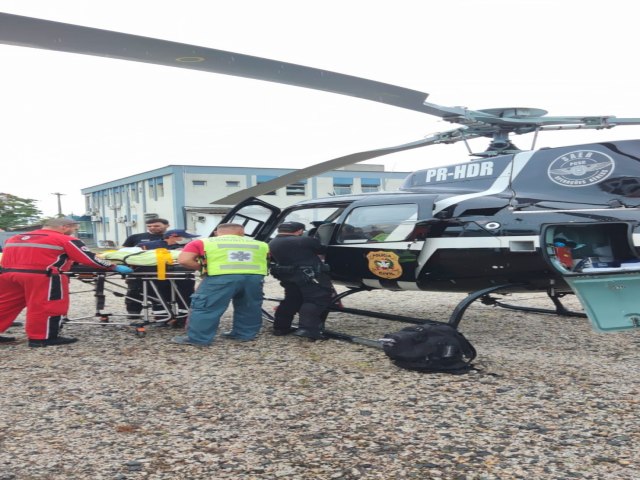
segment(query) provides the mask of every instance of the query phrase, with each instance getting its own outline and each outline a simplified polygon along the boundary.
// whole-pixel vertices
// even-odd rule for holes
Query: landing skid
[[[344,307],[341,306],[342,299],[353,294],[365,291],[369,291],[372,289],[363,287],[350,289],[333,297],[332,302],[327,311],[325,317],[332,311],[388,320],[414,324],[422,324],[433,321],[429,320],[371,311]],[[323,332],[326,337],[374,348],[382,349],[382,343],[378,340],[374,340],[326,329]]]
[[[547,294],[553,303],[556,309],[548,309],[511,305],[500,301],[494,297],[486,295],[481,298],[481,302],[486,305],[492,305],[507,309],[522,311],[533,313],[548,314],[562,316],[586,318],[587,316],[585,313],[572,311],[568,309],[561,303],[560,299],[566,295],[565,293],[558,293],[548,289]]]
[[[430,319],[410,317],[366,310],[342,307],[340,302],[346,297],[364,291],[370,291],[373,289],[363,287],[350,289],[333,297],[332,302],[325,314],[326,316],[332,311],[373,318],[377,318],[382,319],[420,325],[427,323],[446,323],[457,329],[468,307],[474,302],[480,298],[488,296],[488,294],[515,286],[516,284],[504,284],[487,288],[470,294],[458,303],[447,322],[438,321]],[[323,330],[326,337],[375,348],[382,349],[382,343],[378,340],[373,340],[336,331],[330,330]]]
[[[410,317],[366,310],[342,307],[341,302],[344,298],[360,292],[372,291],[368,287],[353,288],[334,296],[331,304],[325,313],[325,317],[331,312],[336,312],[413,324],[438,323],[445,323],[457,329],[463,317],[470,305],[479,299],[486,305],[493,305],[505,308],[535,313],[551,314],[576,317],[586,317],[584,313],[569,311],[559,300],[566,294],[558,293],[550,290],[546,293],[555,305],[555,309],[547,309],[509,305],[499,301],[489,294],[503,290],[507,290],[522,284],[510,283],[490,287],[471,293],[456,305],[447,322],[429,319]],[[379,341],[331,330],[323,330],[326,337],[379,349],[382,349],[382,343]],[[263,310],[263,316],[268,320],[273,321],[273,316]]]

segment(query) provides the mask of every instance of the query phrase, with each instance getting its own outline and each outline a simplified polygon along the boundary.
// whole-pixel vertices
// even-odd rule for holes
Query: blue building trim
[[[107,235],[118,235],[117,216],[126,216],[128,221],[135,220],[139,225],[145,221],[144,217],[138,213],[134,219],[131,211],[130,189],[132,184],[136,185],[138,199],[144,213],[148,210],[149,181],[164,176],[171,177],[173,186],[172,208],[175,213],[174,228],[186,228],[187,223],[186,212],[186,203],[187,187],[185,183],[187,175],[225,175],[244,176],[247,188],[256,185],[255,179],[265,180],[281,176],[297,170],[293,169],[253,167],[178,165],[168,165],[163,167],[81,189],[82,195],[91,195],[92,199],[100,198],[100,214],[103,219],[102,240],[106,240]],[[312,177],[310,181],[304,180],[297,183],[304,183],[310,186],[306,196],[314,199],[318,198],[318,178],[330,179],[334,185],[352,185],[354,178],[360,178],[361,186],[384,186],[387,179],[404,180],[411,172],[389,172],[378,170],[335,170]],[[115,219],[113,210],[107,208],[109,193],[115,198],[114,191],[121,191],[122,204]],[[106,225],[112,226],[113,231],[106,233]],[[127,226],[126,233],[131,234],[131,228]],[[98,234],[94,227],[94,235]]]
[[[180,187],[184,193],[184,179],[187,174],[218,174],[245,175],[248,187],[252,186],[251,179],[253,175],[277,177],[295,171],[296,169],[249,167],[209,166],[179,165],[169,165],[164,167],[140,173],[112,181],[81,189],[81,193],[84,195],[135,182],[146,182],[153,178],[166,175],[180,176]],[[383,179],[404,179],[412,172],[397,172],[349,170],[336,170],[316,176],[324,178],[347,178],[360,177],[364,174],[369,178],[376,177]],[[179,183],[176,182],[176,189]]]
[[[173,207],[176,214],[176,223],[175,228],[182,229],[186,228],[185,208],[186,199],[185,176],[185,168],[180,166],[172,166],[173,180],[173,189],[174,193],[173,202]]]

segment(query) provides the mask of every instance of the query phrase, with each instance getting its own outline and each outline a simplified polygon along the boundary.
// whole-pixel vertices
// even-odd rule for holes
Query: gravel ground
[[[0,479],[403,479],[640,479],[640,400],[638,354],[640,331],[627,334],[599,334],[592,331],[586,319],[553,317],[507,310],[475,303],[469,309],[459,328],[478,350],[477,371],[465,375],[425,374],[401,370],[392,365],[380,350],[333,340],[313,343],[294,337],[272,337],[267,323],[256,342],[242,343],[219,339],[209,348],[173,345],[168,340],[180,331],[152,326],[145,337],[137,337],[131,327],[67,325],[64,333],[81,339],[71,346],[28,349],[22,328],[14,327],[8,332],[19,336],[20,343],[0,346],[3,364],[0,427]],[[345,306],[445,320],[462,295],[376,291],[347,297]],[[332,313],[328,327],[374,339],[404,327],[400,323]],[[73,295],[71,317],[91,316],[95,310],[91,291]],[[514,295],[510,301],[545,306],[541,295]],[[122,299],[109,296],[105,312],[122,313]],[[280,287],[272,280],[267,280],[267,296],[280,296]],[[230,324],[229,312],[224,316],[222,331]]]

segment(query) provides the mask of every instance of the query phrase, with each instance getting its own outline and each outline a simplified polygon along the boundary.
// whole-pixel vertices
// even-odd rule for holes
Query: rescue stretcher
[[[100,325],[133,327],[137,336],[144,336],[148,325],[165,326],[171,326],[185,321],[189,312],[179,308],[180,304],[189,305],[190,298],[183,298],[176,284],[177,281],[195,281],[196,272],[177,266],[167,266],[165,271],[135,271],[126,277],[140,280],[142,284],[142,300],[126,296],[127,286],[122,282],[123,276],[116,272],[93,269],[89,267],[74,265],[70,271],[63,273],[72,279],[92,287],[90,290],[71,290],[72,295],[82,293],[93,292],[95,299],[95,314],[86,316],[73,318],[67,317],[63,319],[63,325]],[[107,293],[111,293],[120,300],[123,308],[125,299],[141,304],[141,314],[119,313],[112,313],[105,311],[106,305]],[[170,298],[163,297],[156,284],[159,279],[168,282],[170,287]],[[160,311],[152,310],[154,308],[162,307]]]

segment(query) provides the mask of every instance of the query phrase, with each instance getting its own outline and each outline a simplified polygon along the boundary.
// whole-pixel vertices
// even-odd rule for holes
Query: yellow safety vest
[[[267,264],[268,246],[266,243],[248,238],[235,235],[222,235],[224,236],[211,237],[202,239],[204,247],[207,271],[207,275],[212,276],[230,274],[250,274],[267,275]]]

